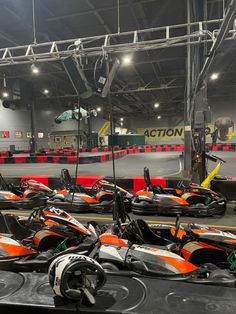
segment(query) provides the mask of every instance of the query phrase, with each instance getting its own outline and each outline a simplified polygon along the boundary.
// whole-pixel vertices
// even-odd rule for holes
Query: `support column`
[[[190,37],[188,40],[187,51],[186,76],[186,99],[184,105],[184,147],[185,145],[184,154],[184,176],[187,177],[191,178],[192,168],[192,142],[191,129],[192,125],[191,120],[191,114],[192,102],[191,103],[192,86],[191,81],[192,77],[191,56],[191,52]],[[188,35],[190,34],[191,30],[191,25],[190,27],[191,19],[191,0],[187,0],[187,22],[188,24],[187,29]]]
[[[36,144],[36,140],[35,123],[35,102],[33,98],[31,101],[30,107],[30,111],[31,127],[31,133],[30,146],[30,150],[31,154],[36,154],[36,148],[37,150]]]

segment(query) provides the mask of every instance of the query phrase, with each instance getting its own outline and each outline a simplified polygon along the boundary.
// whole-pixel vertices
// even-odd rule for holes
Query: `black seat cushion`
[[[164,248],[171,251],[176,250],[177,247],[176,244],[169,240],[162,237],[161,237],[153,232],[145,221],[140,219],[135,220],[136,227],[141,231],[141,235],[146,244],[151,244],[156,245]]]
[[[24,239],[28,237],[32,234],[32,230],[28,228],[26,228],[19,223],[17,216],[10,214],[5,214],[4,217],[5,223],[9,233],[13,234],[14,238],[18,240],[20,240]]]

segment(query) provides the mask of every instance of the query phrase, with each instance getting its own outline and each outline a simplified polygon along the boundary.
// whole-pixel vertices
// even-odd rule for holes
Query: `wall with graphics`
[[[142,119],[132,119],[129,123],[129,128],[133,133],[144,134],[147,144],[170,143],[174,143],[179,144],[183,143],[184,130],[183,121],[182,117],[176,116],[178,117],[164,118],[159,120],[155,118],[156,119],[145,119],[145,117]],[[211,136],[209,135],[214,129],[214,123],[216,119],[223,116],[227,116],[231,118],[236,124],[236,111],[234,108],[233,101],[218,101],[214,103],[209,102],[212,112],[212,123],[207,126],[206,130],[207,138],[207,142],[211,142]],[[235,143],[236,141],[236,126],[234,130],[234,135],[230,142]]]
[[[31,133],[30,111],[11,110],[3,107],[0,99],[0,150],[9,150],[10,145],[15,145],[15,149],[19,150],[29,149],[29,145]],[[76,120],[67,121],[57,124],[54,122],[54,118],[62,112],[71,108],[69,108],[62,105],[57,105],[53,104],[43,105],[39,103],[35,105],[35,119],[36,137],[37,145],[38,149],[46,147],[49,147],[49,133],[55,131],[63,131],[78,130],[78,124]],[[98,116],[92,121],[92,130],[97,132],[102,124],[104,120]],[[80,122],[82,130],[86,130],[86,125],[84,120]]]

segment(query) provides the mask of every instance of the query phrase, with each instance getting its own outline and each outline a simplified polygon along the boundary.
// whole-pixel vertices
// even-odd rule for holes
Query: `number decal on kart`
[[[49,211],[58,215],[61,216],[66,213],[65,212],[65,211],[61,209],[53,207],[51,207],[50,206]]]

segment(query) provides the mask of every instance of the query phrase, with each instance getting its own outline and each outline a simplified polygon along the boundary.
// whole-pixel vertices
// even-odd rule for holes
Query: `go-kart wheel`
[[[114,264],[110,262],[103,262],[105,263],[101,263],[101,265],[105,271],[107,271],[118,272],[119,270],[119,268]]]

